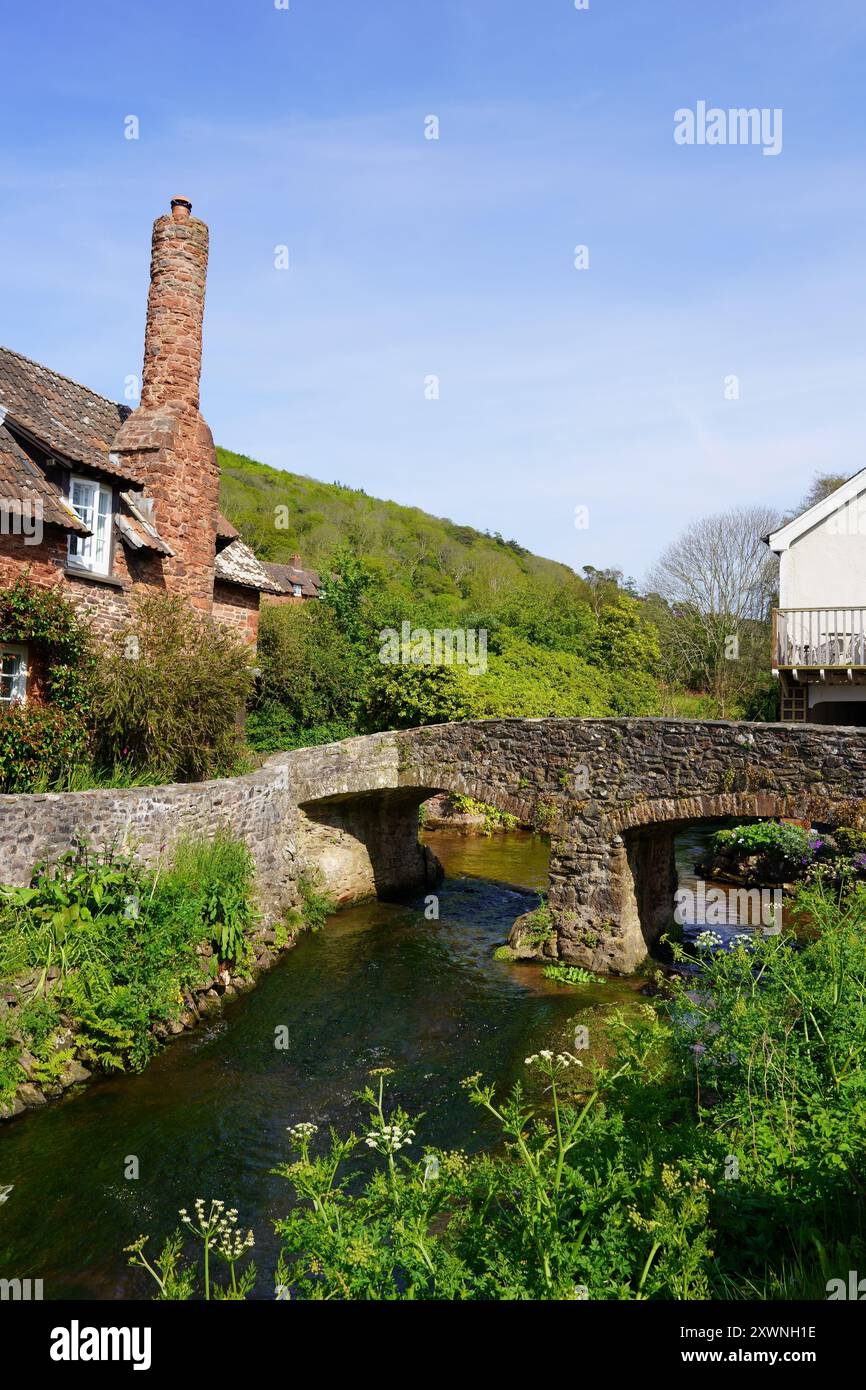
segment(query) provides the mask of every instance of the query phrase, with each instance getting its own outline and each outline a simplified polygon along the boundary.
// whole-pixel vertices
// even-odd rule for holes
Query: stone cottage
[[[280,586],[281,592],[277,594],[269,593],[265,601],[270,604],[301,604],[311,599],[321,598],[322,582],[317,571],[303,567],[302,559],[299,554],[294,554],[288,564],[269,562],[263,562],[263,567],[276,585]]]
[[[192,215],[189,200],[174,198],[170,213],[154,221],[140,403],[134,411],[8,349],[0,348],[0,586],[26,574],[37,584],[55,585],[102,637],[128,622],[130,597],[137,592],[156,589],[183,596],[193,608],[236,630],[250,645],[256,643],[261,593],[284,594],[286,589],[267,573],[219,510],[219,468],[211,433],[199,410],[203,318],[208,257],[208,227]],[[28,677],[28,652],[3,650],[3,698],[25,698]]]

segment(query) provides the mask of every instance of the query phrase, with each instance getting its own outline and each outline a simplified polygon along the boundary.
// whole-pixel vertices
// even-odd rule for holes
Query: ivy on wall
[[[46,790],[54,786],[66,769],[85,757],[90,735],[89,722],[94,657],[87,629],[58,590],[38,587],[25,576],[0,591],[0,639],[26,645],[41,675],[40,699],[29,698],[25,705],[16,704],[0,713],[0,792],[13,793]]]
[[[90,702],[90,689],[94,660],[88,630],[59,590],[39,587],[24,576],[5,589],[0,589],[0,639],[28,645],[44,669],[43,687],[45,701],[68,713],[86,713]]]

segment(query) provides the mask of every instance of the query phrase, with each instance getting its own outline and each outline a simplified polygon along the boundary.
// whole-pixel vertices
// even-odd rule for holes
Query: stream
[[[356,1098],[372,1067],[392,1067],[389,1095],[414,1115],[425,1112],[416,1129],[419,1161],[426,1145],[477,1149],[495,1138],[486,1117],[469,1104],[458,1082],[477,1070],[506,1088],[524,1072],[524,1057],[542,1047],[572,1047],[575,1022],[617,1006],[639,1004],[643,980],[608,980],[604,985],[570,988],[545,979],[538,967],[492,960],[516,916],[532,908],[547,885],[548,845],[525,831],[483,838],[436,830],[424,836],[446,867],[438,921],[426,920],[423,896],[400,903],[373,902],[339,912],[319,933],[311,934],[213,1022],[177,1039],[141,1074],[108,1077],[0,1129],[0,1186],[14,1185],[0,1212],[0,1278],[43,1279],[43,1298],[106,1299],[151,1297],[154,1287],[145,1274],[128,1266],[123,1247],[147,1232],[151,1257],[197,1197],[218,1198],[239,1209],[239,1225],[254,1229],[259,1298],[271,1297],[278,1246],[272,1223],[289,1209],[289,1185],[269,1170],[289,1157],[285,1127],[303,1120],[344,1133],[361,1128],[367,1110]],[[706,831],[681,836],[678,861],[685,875],[702,852]],[[282,1029],[288,1029],[288,1047],[274,1045]],[[125,1177],[134,1158],[139,1177]]]

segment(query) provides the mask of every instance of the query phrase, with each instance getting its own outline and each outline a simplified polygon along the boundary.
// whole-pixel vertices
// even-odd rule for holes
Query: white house
[[[764,539],[780,559],[780,607],[773,612],[773,672],[781,681],[781,719],[851,725],[866,725],[866,468],[810,508]]]

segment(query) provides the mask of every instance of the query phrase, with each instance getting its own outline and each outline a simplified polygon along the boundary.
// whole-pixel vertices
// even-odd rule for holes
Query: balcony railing
[[[866,608],[788,608],[773,610],[773,662],[776,669],[813,669],[866,668]]]

